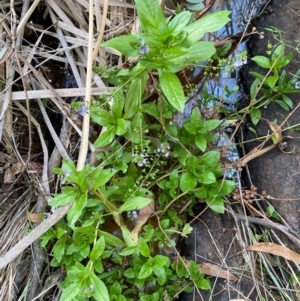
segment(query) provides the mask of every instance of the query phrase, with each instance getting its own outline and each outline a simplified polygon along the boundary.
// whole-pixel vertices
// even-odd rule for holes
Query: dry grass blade
[[[268,242],[261,242],[263,243],[258,243],[254,245],[248,247],[247,250],[252,251],[262,252],[271,254],[282,257],[295,263],[300,264],[300,255],[297,253],[287,248],[280,245]]]

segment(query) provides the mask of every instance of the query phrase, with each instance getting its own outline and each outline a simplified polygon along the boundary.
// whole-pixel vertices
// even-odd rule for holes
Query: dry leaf
[[[226,270],[225,270],[221,268],[217,265],[209,263],[201,263],[197,265],[203,273],[207,275],[216,277],[221,278],[228,279],[232,281],[237,281],[238,279],[236,276]]]
[[[17,163],[13,163],[11,169],[14,174],[15,175],[16,175],[22,172],[23,164],[20,162],[15,162]]]
[[[42,221],[42,217],[41,214],[29,213],[28,216],[29,220],[34,223],[38,223]]]
[[[261,242],[263,243],[258,243],[254,245],[248,247],[247,250],[254,251],[269,253],[274,255],[283,257],[288,260],[292,261],[298,264],[300,264],[300,255],[293,251],[283,246],[272,243],[266,242]]]
[[[9,168],[5,171],[4,176],[4,184],[13,183],[15,179],[15,178],[14,174],[10,168]]]
[[[270,127],[273,132],[273,133],[276,138],[276,142],[274,143],[278,143],[282,141],[282,134],[281,127],[275,123],[267,120],[268,123]]]
[[[146,206],[140,209],[139,212],[138,216],[135,223],[136,224],[135,227],[131,232],[132,236],[133,236],[135,241],[138,241],[138,234],[143,225],[147,222],[150,216],[154,213],[155,209],[155,204],[153,199],[152,196],[147,197],[150,198],[152,201]]]

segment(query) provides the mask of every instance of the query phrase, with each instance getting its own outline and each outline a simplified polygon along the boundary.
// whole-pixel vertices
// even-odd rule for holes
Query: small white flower
[[[298,81],[295,83],[295,87],[296,89],[300,89],[300,81]]]

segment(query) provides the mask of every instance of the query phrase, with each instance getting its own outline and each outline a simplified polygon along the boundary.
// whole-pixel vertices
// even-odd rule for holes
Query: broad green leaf
[[[266,85],[270,87],[271,89],[274,88],[279,78],[279,76],[278,75],[274,75],[272,76],[268,76],[264,83]]]
[[[141,64],[146,68],[152,70],[157,70],[162,69],[166,71],[174,73],[179,71],[182,69],[177,63],[173,62],[171,58],[167,59],[162,57],[154,57],[156,58],[151,57],[147,57],[139,60],[140,64]]]
[[[116,134],[120,136],[126,133],[127,131],[127,124],[125,120],[126,119],[121,118],[118,118],[117,121],[116,130]]]
[[[216,178],[213,172],[209,171],[206,171],[202,173],[198,176],[198,181],[203,184],[211,184],[216,182]]]
[[[195,282],[198,288],[199,288],[203,290],[210,290],[211,288],[210,282],[206,279],[204,278],[202,278],[195,281]]]
[[[165,72],[160,75],[160,85],[162,89],[163,92],[168,100],[172,105],[175,108],[180,112],[183,112],[186,100],[186,98],[183,91],[183,88],[178,78],[174,73]]]
[[[224,201],[221,197],[218,197],[210,201],[208,200],[206,200],[206,202],[212,210],[218,213],[223,214],[225,212]]]
[[[135,278],[135,276],[134,269],[132,268],[130,268],[126,270],[125,271],[123,275],[128,278],[130,279]]]
[[[261,117],[261,111],[258,109],[254,107],[250,110],[250,113],[251,119],[254,125],[258,125],[256,124],[260,121]]]
[[[154,260],[155,264],[161,267],[167,266],[167,268],[170,264],[170,260],[167,256],[161,255],[156,255],[154,258]]]
[[[195,107],[192,111],[191,117],[191,121],[195,126],[199,127],[201,126],[202,128],[203,123],[201,117],[201,113],[198,107]]]
[[[210,14],[201,18],[189,25],[184,28],[184,32],[185,31],[189,34],[188,39],[189,46],[198,41],[203,37],[205,33],[210,32],[214,32],[220,29],[230,21],[228,17],[231,12],[227,11],[223,10],[225,11],[218,11]]]
[[[92,292],[92,296],[98,301],[110,301],[109,293],[108,292],[107,288],[103,282],[93,273],[92,272],[91,279],[91,283],[94,287],[94,289]],[[69,300],[71,300],[70,298]]]
[[[135,78],[132,80],[128,90],[125,102],[125,107],[124,112],[125,110],[124,118],[126,119],[130,118],[139,111],[139,106],[141,102],[142,97],[142,93],[143,95],[147,80],[147,77],[143,76],[141,77]]]
[[[289,53],[288,55],[284,56],[283,57],[279,59],[278,64],[277,62],[275,66],[274,69],[278,71],[282,68],[284,67],[291,62],[293,55],[293,53]]]
[[[69,285],[64,289],[63,288],[62,294],[60,298],[60,301],[66,301],[75,300],[75,298],[79,293],[82,289],[82,287],[80,283],[76,282]]]
[[[217,151],[210,151],[201,156],[201,163],[204,165],[213,165],[219,162],[220,158],[220,153]]]
[[[179,55],[173,58],[170,58],[169,61],[177,64],[178,65],[193,65],[207,60],[211,57],[213,56],[216,51],[215,47],[213,42],[205,41],[199,41],[201,42],[196,42],[192,44],[188,49],[187,47],[187,54]]]
[[[209,132],[217,128],[222,122],[221,120],[208,120],[204,122],[203,126],[206,131]]]
[[[268,69],[270,69],[272,65],[271,60],[269,58],[262,56],[256,56],[250,59],[255,62],[256,62],[256,64],[263,68]]]
[[[207,142],[204,136],[202,135],[197,135],[195,138],[195,143],[199,149],[203,152],[205,152],[205,151],[207,147]]]
[[[64,159],[62,165],[61,170],[66,177],[69,182],[72,182],[77,183],[78,181],[78,172],[74,163],[74,161],[70,160]]]
[[[285,49],[284,43],[283,45],[282,43],[278,45],[274,50],[272,54],[271,59],[274,64],[275,60],[284,55],[284,47]]]
[[[162,10],[158,2],[159,1],[147,0],[135,0],[138,16],[140,20],[142,29],[145,32],[158,37],[164,38],[169,32],[168,28],[167,23]]]
[[[92,110],[91,112],[91,117],[93,121],[102,126],[107,127],[111,126],[116,124],[116,120],[112,114],[107,111],[103,109]]]
[[[153,270],[153,267],[148,264],[150,263],[146,262],[142,267],[138,275],[138,279],[144,279],[148,277],[152,274]]]
[[[157,101],[152,101],[154,102],[144,103],[142,105],[142,112],[154,117],[158,120],[159,120],[160,116],[156,102]]]
[[[122,89],[118,89],[113,95],[113,100],[112,107],[111,107],[113,115],[115,119],[120,118],[121,118],[122,114],[122,113],[124,106],[125,101]]]
[[[100,168],[102,167],[98,167],[89,175],[92,177],[93,183],[93,189],[96,190],[100,187],[105,184],[114,176],[117,171],[118,170],[110,168],[104,169]]]
[[[236,186],[235,182],[228,180],[219,180],[220,185],[221,187],[219,191],[219,194],[225,196],[229,194],[233,191]]]
[[[157,265],[154,265],[153,267],[153,271],[154,273],[157,277],[157,281],[161,286],[165,284],[167,280],[167,277],[165,268]]]
[[[133,210],[137,210],[142,208],[146,206],[152,201],[151,198],[142,197],[138,196],[139,197],[134,197],[129,199],[125,201],[121,207],[119,208],[120,212],[128,211]]]
[[[62,258],[65,253],[66,242],[67,236],[63,236],[62,238],[57,241],[53,247],[52,251],[54,256],[58,262],[60,262]]]
[[[101,231],[100,229],[99,233],[104,237],[105,241],[106,244],[111,246],[114,247],[121,247],[125,246],[124,242],[119,238],[114,235],[104,231]]]
[[[120,295],[122,292],[122,288],[119,282],[117,282],[113,283],[110,287],[110,290],[109,291],[112,296],[112,294],[116,295]]]
[[[168,26],[171,32],[170,34],[174,36],[178,34],[185,26],[189,24],[193,16],[193,14],[192,13],[188,11],[184,11],[175,16],[168,24]]]
[[[101,236],[96,242],[94,246],[93,247],[92,251],[90,253],[89,258],[94,261],[96,261],[102,254],[105,248],[105,240],[103,236]]]
[[[108,47],[116,49],[124,55],[130,57],[135,57],[139,55],[139,44],[140,42],[137,36],[133,35],[123,35],[125,36],[120,36],[107,41],[101,44],[101,47]]]
[[[131,246],[129,247],[125,247],[121,252],[120,250],[119,255],[124,256],[128,256],[133,254],[137,251],[138,247],[136,246]]]
[[[180,178],[180,187],[183,192],[187,192],[192,190],[196,187],[197,183],[197,180],[195,176],[189,172],[184,172]]]
[[[63,188],[63,192],[59,194],[55,195],[56,196],[49,201],[49,205],[52,206],[56,207],[61,206],[74,201],[75,200],[78,193],[78,192],[77,188],[69,186],[67,186]]]
[[[188,122],[190,123],[186,123],[185,122],[184,127],[188,133],[192,134],[193,135],[197,134],[196,133],[196,125],[194,123]]]
[[[76,199],[72,206],[69,210],[67,215],[67,219],[70,226],[70,227],[74,226],[75,222],[78,220],[81,215],[83,210],[86,206],[87,200],[87,190],[86,192],[79,195]]]
[[[115,136],[116,127],[114,125],[113,127],[107,128],[106,131],[102,132],[102,133],[97,139],[94,144],[94,147],[97,148],[103,147],[109,145],[113,140]]]
[[[151,251],[150,253],[150,249],[147,243],[143,238],[144,237],[140,237],[138,242],[138,246],[140,254],[144,256],[145,257],[150,257]]]

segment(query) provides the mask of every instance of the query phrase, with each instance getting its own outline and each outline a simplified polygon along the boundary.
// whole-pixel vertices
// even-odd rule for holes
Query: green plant
[[[250,115],[253,123],[257,124],[261,118],[261,113],[260,109],[268,105],[272,102],[276,103],[286,110],[293,109],[293,102],[286,94],[296,93],[300,90],[294,87],[299,78],[300,70],[289,80],[285,70],[281,70],[292,61],[292,52],[284,56],[284,50],[285,46],[284,43],[280,43],[272,50],[273,46],[268,42],[268,52],[267,50],[268,57],[259,55],[252,58],[255,63],[262,68],[268,70],[266,75],[256,72],[249,72],[256,78],[251,86],[250,93],[250,97],[251,101],[249,107],[240,111],[239,113],[243,113],[247,111]]]
[[[215,12],[193,23],[191,12],[184,12],[166,20],[158,3],[151,0],[136,0],[137,11],[141,22],[143,32],[136,35],[120,36],[102,44],[103,47],[112,47],[129,57],[137,57],[137,63],[129,69],[106,69],[97,66],[94,70],[107,77],[108,81],[119,85],[112,97],[101,97],[89,109],[82,102],[72,105],[81,115],[89,114],[94,122],[102,126],[102,132],[93,145],[100,150],[97,157],[101,163],[98,167],[86,166],[79,172],[72,161],[64,161],[62,167],[56,171],[62,177],[63,189],[48,204],[55,207],[74,202],[65,219],[42,236],[42,246],[46,247],[50,241],[53,245],[51,265],[55,267],[64,266],[66,270],[66,277],[63,283],[61,300],[138,300],[151,301],[175,298],[181,291],[191,291],[195,285],[201,289],[210,289],[210,284],[193,260],[187,267],[183,258],[173,262],[169,257],[169,252],[173,250],[179,235],[187,236],[193,228],[177,213],[187,200],[193,205],[199,198],[204,199],[210,208],[220,213],[224,212],[224,197],[234,189],[235,182],[223,179],[219,152],[214,144],[215,138],[214,132],[220,125],[222,121],[204,118],[196,106],[189,117],[179,124],[174,117],[174,113],[183,112],[186,101],[184,90],[176,73],[190,65],[198,64],[210,58],[216,52],[213,43],[200,40],[206,32],[216,31],[229,21],[227,11]]]

